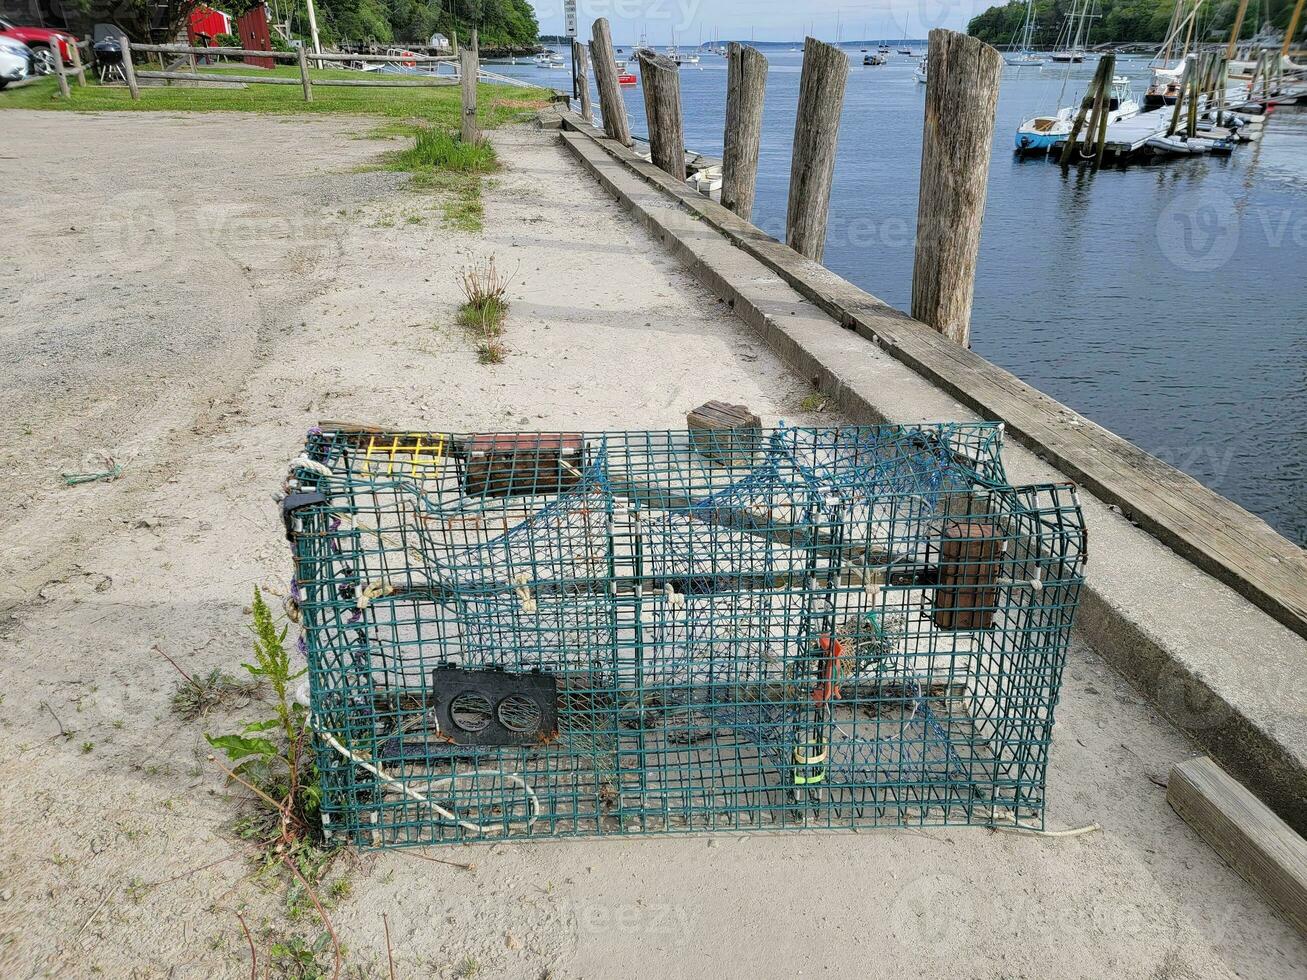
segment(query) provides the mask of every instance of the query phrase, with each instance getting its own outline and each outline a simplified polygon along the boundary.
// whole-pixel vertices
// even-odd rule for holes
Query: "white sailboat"
[[[1085,45],[1092,27],[1091,21],[1101,16],[1090,12],[1094,0],[1074,0],[1071,12],[1058,38],[1060,45],[1049,55],[1053,62],[1066,64],[1084,62],[1086,55]]]
[[[914,77],[918,83],[925,84],[928,82],[927,65],[927,59],[923,57],[919,61],[914,70]]]
[[[1004,56],[1005,63],[1010,66],[1036,66],[1044,64],[1044,59],[1035,56],[1031,50],[1034,21],[1033,0],[1026,0],[1026,14],[1023,26],[1020,30],[1020,44],[1018,49]]]

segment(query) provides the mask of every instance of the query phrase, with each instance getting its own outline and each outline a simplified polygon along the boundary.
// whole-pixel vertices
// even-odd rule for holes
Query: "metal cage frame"
[[[302,623],[324,821],[330,833],[362,846],[686,830],[973,824],[1043,827],[1047,760],[1058,693],[1085,561],[1084,519],[1072,484],[1012,487],[1003,471],[1001,424],[951,423],[911,426],[612,432],[459,434],[329,426],[311,431],[282,508],[295,561],[294,601]]]

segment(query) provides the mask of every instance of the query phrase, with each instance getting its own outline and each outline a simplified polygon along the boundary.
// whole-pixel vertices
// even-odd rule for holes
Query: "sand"
[[[710,397],[749,404],[765,420],[838,420],[801,411],[808,388],[578,171],[547,133],[525,126],[494,134],[506,167],[488,191],[483,234],[447,230],[429,193],[408,190],[403,175],[358,171],[389,145],[362,138],[369,120],[5,112],[8,151],[0,200],[10,233],[0,263],[0,406],[5,413],[0,701],[0,975],[7,977],[248,977],[242,912],[263,954],[277,937],[318,934],[312,916],[287,920],[283,890],[261,879],[231,825],[239,796],[224,785],[201,735],[259,715],[259,705],[182,722],[168,708],[178,675],[151,647],[159,646],[189,671],[234,670],[247,651],[246,612],[253,586],[284,593],[289,567],[272,495],[308,426],[321,417],[452,429],[680,426],[687,410]],[[491,844],[421,852],[476,864],[473,872],[398,852],[342,857],[333,873],[353,886],[330,910],[353,976],[387,976],[382,914],[389,919],[398,976],[587,977],[622,976],[1291,977],[1307,972],[1307,946],[1166,807],[1168,767],[1196,750],[1078,640],[1071,650],[1050,767],[1050,827],[1102,823],[1102,833],[1054,840],[972,828]],[[478,365],[472,343],[453,323],[458,269],[491,253],[513,277],[505,364]],[[66,488],[59,473],[100,469],[106,456],[124,468],[120,480]]]

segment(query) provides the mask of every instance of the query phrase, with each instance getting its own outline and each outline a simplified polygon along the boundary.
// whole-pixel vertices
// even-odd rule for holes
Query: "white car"
[[[26,79],[34,73],[34,64],[32,51],[25,43],[0,35],[0,89],[5,88],[10,83]]]

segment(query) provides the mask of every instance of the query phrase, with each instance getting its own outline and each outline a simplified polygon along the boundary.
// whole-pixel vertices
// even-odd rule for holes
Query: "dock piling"
[[[632,145],[628,121],[618,79],[613,46],[608,21],[601,17],[593,22],[590,48],[599,96],[604,129],[608,136],[627,147]]]
[[[913,273],[911,315],[963,346],[969,346],[969,326],[999,86],[1004,61],[995,49],[975,38],[943,29],[930,31],[916,243]]]
[[[839,124],[849,67],[849,57],[840,49],[808,36],[805,44],[794,138],[786,224],[786,243],[805,257],[820,262],[824,251]]]
[[[576,83],[579,93],[582,118],[588,123],[593,123],[593,114],[588,73],[588,54],[586,45],[579,40],[573,39],[572,44],[572,53],[575,69]]]
[[[728,77],[723,152],[721,204],[745,220],[750,220],[754,201],[761,134],[762,115],[768,65],[766,58],[755,48],[732,41],[728,47]]]
[[[1108,119],[1110,112],[1111,85],[1115,69],[1115,53],[1108,53],[1102,60],[1107,63],[1104,73],[1104,79],[1100,97],[1101,102],[1096,133],[1096,146],[1093,165],[1093,170],[1098,171],[1101,167],[1106,147]]]
[[[1094,136],[1100,108],[1105,108],[1105,94],[1110,83],[1111,76],[1108,72],[1107,58],[1099,62],[1090,85],[1082,100],[1070,133],[1063,144],[1059,162],[1062,167],[1068,167],[1074,158],[1080,134],[1088,117],[1090,137]]]
[[[636,53],[640,66],[652,160],[655,165],[676,179],[683,181],[686,177],[686,167],[678,67],[670,57],[645,49]]]
[[[479,55],[476,30],[474,28],[470,42],[459,51],[460,73],[460,84],[462,108],[461,138],[464,143],[476,143],[480,137],[476,118],[477,106],[477,81],[479,70]]]

